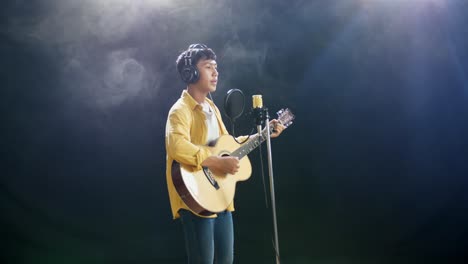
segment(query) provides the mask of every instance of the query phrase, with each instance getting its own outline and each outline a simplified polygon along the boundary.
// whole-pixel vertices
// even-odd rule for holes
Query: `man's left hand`
[[[275,138],[279,136],[285,128],[278,120],[274,119],[270,121],[270,125],[274,126],[271,132],[271,138]]]

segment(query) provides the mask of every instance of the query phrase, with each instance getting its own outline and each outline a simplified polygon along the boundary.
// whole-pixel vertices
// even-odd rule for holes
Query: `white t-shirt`
[[[212,141],[218,138],[220,133],[217,119],[213,109],[212,108],[209,103],[205,102],[201,104],[204,113],[205,113],[206,117],[205,121],[207,128],[207,144]]]

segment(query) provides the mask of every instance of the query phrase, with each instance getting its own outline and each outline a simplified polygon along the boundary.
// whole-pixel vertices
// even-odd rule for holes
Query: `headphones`
[[[196,66],[197,65],[192,65],[192,59],[196,53],[203,49],[207,49],[208,47],[206,45],[202,44],[191,44],[183,57],[184,61],[184,65],[180,73],[182,79],[185,83],[190,84],[196,83],[199,80],[200,76],[199,72]]]

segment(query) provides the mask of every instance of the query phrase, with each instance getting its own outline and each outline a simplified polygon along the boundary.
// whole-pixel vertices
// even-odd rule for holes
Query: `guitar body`
[[[233,201],[235,193],[236,185],[238,181],[244,181],[250,178],[252,170],[250,162],[247,155],[240,159],[239,163],[240,167],[238,172],[232,175],[230,174],[224,175],[216,174],[205,168],[198,171],[194,171],[189,167],[182,165],[175,161],[172,163],[172,179],[176,190],[187,206],[197,214],[205,216],[224,211]],[[217,139],[212,148],[212,153],[221,156],[229,155],[234,151],[240,147],[240,146],[231,135],[224,135]]]

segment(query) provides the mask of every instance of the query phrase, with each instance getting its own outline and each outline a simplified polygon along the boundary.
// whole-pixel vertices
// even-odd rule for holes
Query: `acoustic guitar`
[[[211,171],[205,167],[202,170],[194,171],[175,161],[172,163],[172,179],[177,192],[188,207],[197,214],[205,216],[224,211],[233,201],[237,182],[246,180],[250,178],[252,170],[250,162],[247,155],[264,141],[268,135],[265,127],[262,132],[251,136],[246,142],[241,145],[230,135],[224,135],[209,144],[213,153],[219,156],[234,156],[239,158],[239,169],[237,173],[233,174],[218,174]],[[286,128],[291,125],[295,117],[289,109],[282,109],[277,112],[278,116],[277,120]],[[274,129],[270,124],[270,131]]]

